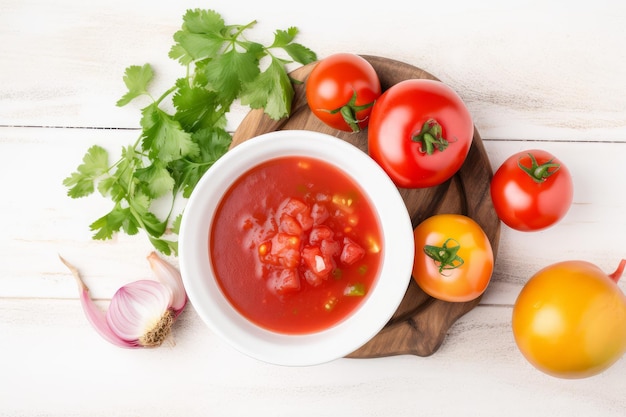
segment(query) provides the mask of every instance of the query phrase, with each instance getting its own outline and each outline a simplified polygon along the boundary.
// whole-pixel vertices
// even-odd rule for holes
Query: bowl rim
[[[379,165],[365,152],[343,140],[324,133],[305,130],[280,130],[259,135],[237,145],[220,158],[200,179],[189,198],[183,213],[179,235],[179,265],[184,286],[191,304],[208,328],[238,351],[263,362],[288,366],[305,366],[325,363],[348,355],[366,343],[380,331],[396,311],[406,292],[411,278],[414,254],[413,230],[409,214],[397,188]],[[299,155],[326,160],[352,177],[366,194],[377,213],[382,235],[383,256],[375,287],[351,315],[334,326],[316,333],[292,335],[273,332],[257,326],[238,313],[222,293],[213,276],[209,253],[209,235],[213,214],[225,192],[240,175],[261,162],[278,157]]]

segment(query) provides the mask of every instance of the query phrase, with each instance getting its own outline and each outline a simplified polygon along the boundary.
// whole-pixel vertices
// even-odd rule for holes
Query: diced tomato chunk
[[[324,240],[320,242],[320,249],[323,255],[331,258],[336,256],[341,252],[341,248],[340,243],[335,240]]]
[[[305,264],[314,274],[324,278],[327,278],[333,268],[333,263],[331,258],[324,256],[319,247],[315,246],[305,246],[302,251],[302,258]]]
[[[307,212],[299,213],[296,217],[301,226],[303,230],[307,231],[311,229],[314,223],[313,219],[310,214],[310,210],[305,211]]]
[[[342,251],[340,257],[340,261],[347,265],[351,265],[361,259],[366,253],[364,249],[358,244],[348,237],[344,237]]]
[[[300,290],[300,278],[296,269],[278,269],[271,272],[268,277],[267,282],[268,289],[273,292],[280,295]]]
[[[311,209],[311,216],[313,220],[313,225],[320,225],[324,223],[328,219],[330,215],[328,208],[323,204],[318,203],[314,203]]]
[[[286,233],[279,232],[271,239],[272,243],[272,253],[279,254],[286,249],[299,249],[300,243],[300,236],[291,235]]]
[[[295,236],[280,232],[275,235],[271,240],[271,248],[270,253],[271,257],[275,258],[277,263],[287,268],[296,268],[300,261],[300,240],[299,236]]]
[[[312,245],[319,245],[322,241],[327,240],[333,240],[334,232],[329,227],[324,225],[319,225],[321,226],[316,226],[312,228],[309,236],[309,243]]]
[[[311,216],[311,211],[309,206],[304,202],[298,199],[294,198],[286,198],[281,204],[277,212],[277,216],[280,218],[283,214],[287,214],[294,218],[299,222],[302,229],[306,231],[310,229],[313,225],[313,219]]]
[[[321,277],[317,275],[310,270],[306,269],[303,274],[304,277],[307,283],[312,286],[316,287],[321,285],[326,280]]]
[[[296,219],[290,215],[285,213],[280,216],[278,226],[279,231],[283,232],[290,235],[299,236],[302,234],[302,227]]]
[[[277,212],[278,218],[283,214],[287,214],[295,218],[297,214],[307,211],[309,209],[306,203],[298,199],[294,198],[287,198],[282,201],[278,208]]]

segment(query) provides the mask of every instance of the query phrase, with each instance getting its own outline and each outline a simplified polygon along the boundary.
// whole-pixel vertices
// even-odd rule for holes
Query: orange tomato
[[[608,275],[595,265],[584,261],[564,261],[547,266],[530,278],[518,296],[513,309],[512,327],[515,340],[523,356],[536,368],[555,377],[568,378],[581,378],[595,375],[605,370],[620,358],[626,350],[626,297],[618,287],[617,282],[626,264],[624,259],[615,273]]]
[[[437,214],[425,220],[414,229],[415,253],[413,272],[413,277],[422,290],[433,297],[446,301],[455,302],[463,302],[472,300],[483,294],[489,284],[493,270],[494,262],[493,250],[487,236],[478,223],[469,217],[458,214]]]

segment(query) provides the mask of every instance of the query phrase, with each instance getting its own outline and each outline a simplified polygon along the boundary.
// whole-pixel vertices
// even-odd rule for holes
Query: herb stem
[[[174,86],[165,91],[156,101],[155,99],[155,104],[158,106],[164,99],[178,89],[178,87],[179,86],[175,85]]]

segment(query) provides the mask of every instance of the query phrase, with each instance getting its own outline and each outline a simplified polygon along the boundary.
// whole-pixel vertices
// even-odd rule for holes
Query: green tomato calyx
[[[535,182],[540,183],[545,182],[547,178],[557,172],[560,168],[560,164],[553,162],[553,159],[551,159],[545,163],[539,165],[533,154],[529,152],[528,155],[531,161],[531,167],[524,166],[521,162],[521,157],[518,161],[518,167],[530,176]]]
[[[435,119],[431,118],[424,123],[420,132],[416,135],[412,137],[412,141],[421,143],[420,151],[428,155],[434,154],[435,149],[441,152],[445,150],[449,145],[449,141],[444,138],[442,126]]]
[[[429,245],[424,245],[424,253],[433,260],[438,268],[440,274],[442,274],[444,270],[450,270],[458,268],[464,264],[464,261],[457,253],[461,246],[456,240],[449,238],[441,246]],[[453,243],[452,247],[448,246],[449,242]]]
[[[328,111],[332,114],[340,113],[345,121],[354,133],[362,131],[360,125],[358,124],[364,120],[358,120],[356,114],[359,112],[365,110],[374,105],[374,101],[363,105],[356,105],[357,95],[355,90],[349,102],[342,106],[336,109]]]

